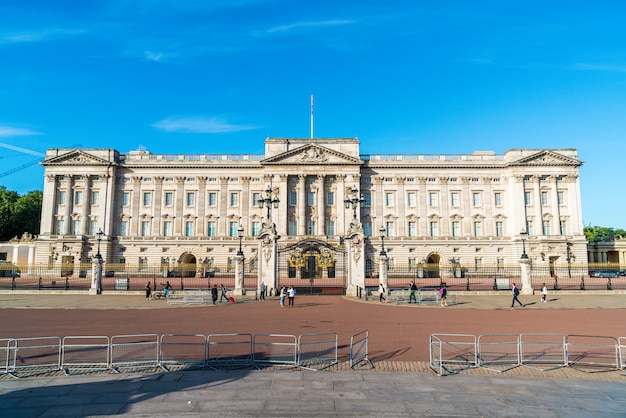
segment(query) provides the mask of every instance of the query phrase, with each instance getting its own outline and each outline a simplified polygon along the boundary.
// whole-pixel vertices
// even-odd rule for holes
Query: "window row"
[[[83,196],[84,194],[82,190],[77,190],[73,192],[73,204],[79,206],[83,204]],[[67,192],[62,190],[58,192],[58,198],[57,200],[59,205],[67,205]],[[99,201],[99,191],[91,191],[91,196],[90,194],[91,199],[89,204],[94,205],[98,205]]]

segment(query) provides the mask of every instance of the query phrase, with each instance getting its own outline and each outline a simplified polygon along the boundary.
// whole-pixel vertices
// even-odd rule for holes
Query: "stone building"
[[[386,251],[389,269],[415,269],[419,265],[459,264],[472,266],[516,264],[524,250],[537,265],[556,267],[574,259],[586,260],[587,248],[583,230],[579,178],[580,161],[575,149],[513,149],[501,154],[481,150],[467,155],[361,154],[357,138],[306,139],[266,138],[264,154],[173,154],[155,155],[144,149],[123,154],[113,149],[48,149],[44,162],[45,178],[41,231],[36,242],[36,262],[70,266],[91,260],[98,251],[106,263],[128,265],[160,265],[166,274],[184,266],[181,274],[200,276],[220,266],[234,265],[240,246],[246,259],[246,268],[270,286],[277,284],[276,277],[309,277],[316,280],[331,279],[347,289],[361,283],[376,269],[381,243]]]

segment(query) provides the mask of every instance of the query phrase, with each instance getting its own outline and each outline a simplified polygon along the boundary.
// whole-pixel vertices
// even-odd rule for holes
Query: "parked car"
[[[619,271],[601,270],[599,271],[595,271],[591,273],[591,277],[604,278],[615,278],[619,276]]]

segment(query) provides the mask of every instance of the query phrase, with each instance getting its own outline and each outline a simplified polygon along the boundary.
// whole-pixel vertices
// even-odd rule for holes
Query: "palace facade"
[[[583,232],[579,178],[580,161],[575,149],[513,149],[501,154],[482,150],[468,154],[361,154],[357,138],[306,139],[266,138],[264,154],[172,154],[156,155],[144,149],[125,153],[112,149],[49,149],[43,162],[45,177],[41,231],[36,241],[32,262],[72,264],[91,261],[98,252],[106,264],[159,265],[169,272],[186,265],[187,274],[202,275],[219,265],[232,265],[241,248],[249,270],[258,271],[259,280],[272,284],[271,275],[295,277],[308,274],[341,279],[348,288],[356,277],[370,276],[383,244],[389,268],[451,263],[475,266],[516,264],[524,251],[535,264],[553,267],[587,259],[587,245]],[[273,259],[268,271],[261,272],[263,261]]]

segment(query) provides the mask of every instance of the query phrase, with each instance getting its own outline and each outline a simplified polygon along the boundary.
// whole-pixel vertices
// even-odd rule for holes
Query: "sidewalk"
[[[192,371],[149,374],[111,374],[0,381],[0,413],[5,416],[20,417],[76,417],[117,415],[142,417],[163,416],[170,418],[196,416],[246,417],[257,416],[292,417],[343,416],[347,417],[484,416],[535,416],[540,417],[623,416],[626,405],[626,382],[581,382],[568,379],[538,379],[530,377],[511,377],[496,375],[460,375],[440,378],[426,373],[262,371],[241,370],[225,372]]]

